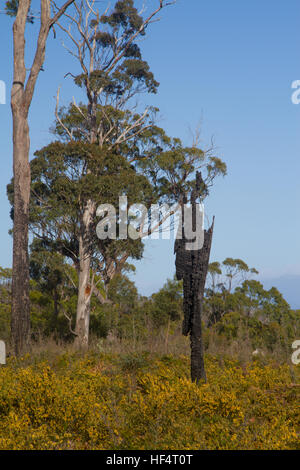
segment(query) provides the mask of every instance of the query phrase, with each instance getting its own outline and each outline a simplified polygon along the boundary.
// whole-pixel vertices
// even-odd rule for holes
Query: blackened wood
[[[209,229],[204,231],[204,243],[202,248],[198,250],[186,250],[186,243],[187,241],[184,236],[184,226],[183,209],[182,212],[182,220],[180,229],[183,234],[182,239],[176,239],[174,250],[176,254],[175,264],[176,268],[176,276],[178,280],[183,280],[183,293],[184,297],[183,302],[184,318],[182,328],[182,332],[185,336],[190,335],[191,349],[191,375],[192,381],[197,383],[201,380],[206,381],[206,376],[204,364],[204,351],[202,333],[202,313],[205,283],[207,275],[213,234],[214,221]],[[191,199],[193,207],[193,220],[195,217],[196,205],[195,201],[196,199],[193,193]]]

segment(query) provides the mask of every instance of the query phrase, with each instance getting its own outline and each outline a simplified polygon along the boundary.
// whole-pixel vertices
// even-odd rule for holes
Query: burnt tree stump
[[[187,250],[186,248],[188,240],[185,238],[183,208],[182,209],[182,217],[180,230],[183,235],[181,239],[176,239],[174,250],[176,257],[175,263],[176,269],[176,276],[178,280],[183,280],[183,302],[184,318],[182,328],[182,333],[186,336],[190,335],[191,353],[191,377],[192,381],[197,383],[201,380],[206,381],[206,376],[204,362],[204,350],[202,334],[202,313],[205,284],[207,275],[213,234],[214,221],[209,229],[204,231],[204,241],[201,249]],[[195,201],[195,192],[191,197],[192,208],[193,212],[193,227],[195,226],[196,212],[200,210]]]

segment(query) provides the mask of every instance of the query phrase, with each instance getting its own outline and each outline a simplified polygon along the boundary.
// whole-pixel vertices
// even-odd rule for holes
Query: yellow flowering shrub
[[[82,356],[65,354],[48,360],[26,357],[21,360],[9,359],[7,366],[0,367],[0,449],[167,449],[299,449],[299,430],[300,426],[299,399],[300,387],[293,383],[289,366],[263,365],[255,361],[243,368],[234,360],[224,360],[222,364],[216,357],[206,357],[208,384],[194,385],[189,379],[189,362],[187,357],[157,356],[128,359],[117,355],[92,354]],[[300,372],[294,367],[294,375]]]

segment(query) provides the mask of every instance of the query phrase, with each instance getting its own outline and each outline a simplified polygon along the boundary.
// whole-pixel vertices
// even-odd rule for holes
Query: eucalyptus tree
[[[132,266],[127,262],[128,258],[141,259],[143,247],[141,239],[107,240],[99,240],[96,235],[96,217],[92,219],[88,232],[84,220],[85,202],[91,199],[96,206],[104,202],[118,207],[120,195],[126,196],[130,205],[139,201],[148,205],[155,201],[156,196],[150,183],[146,177],[137,173],[125,156],[86,142],[76,141],[66,143],[56,141],[36,153],[31,165],[32,181],[31,185],[30,222],[30,229],[35,238],[41,240],[44,248],[53,253],[58,253],[69,260],[76,269],[80,279],[83,260],[87,251],[90,258],[88,274],[90,280],[84,293],[86,304],[90,310],[91,295],[95,295],[102,304],[108,302],[107,291],[110,282],[116,274],[130,270]],[[85,324],[80,328],[75,328],[76,342],[81,347],[87,346],[89,329],[89,312],[85,317]],[[13,185],[8,185],[9,200],[13,203]],[[78,288],[78,298],[80,293],[80,282]]]
[[[131,113],[131,119],[120,129],[120,120],[113,119],[114,113],[125,109],[138,93],[156,93],[158,85],[148,64],[142,57],[141,50],[137,43],[138,38],[145,36],[147,28],[155,19],[160,11],[175,2],[157,1],[157,7],[146,17],[135,8],[133,0],[118,0],[111,11],[109,7],[100,13],[94,0],[82,0],[74,3],[76,13],[66,15],[69,21],[69,26],[62,22],[56,22],[69,40],[70,45],[64,45],[76,59],[80,67],[80,73],[76,74],[69,72],[76,84],[84,90],[87,100],[85,112],[74,101],[74,105],[84,120],[84,139],[91,144],[95,144],[101,148],[107,147],[111,150],[133,139],[150,126],[150,110],[146,109],[140,114]],[[84,229],[82,233],[80,243],[82,252],[79,261],[79,285],[76,326],[77,338],[86,337],[89,316],[91,284],[90,270],[92,261],[92,254],[87,237],[83,235],[91,233],[97,205],[93,199],[86,199],[82,208],[82,225]],[[61,118],[59,110],[59,90],[57,96],[56,118],[61,130],[71,142],[82,128],[71,127]],[[87,342],[79,339],[80,344]],[[101,116],[98,120],[100,106]]]
[[[29,278],[28,235],[29,200],[30,194],[30,173],[29,156],[30,142],[28,118],[30,108],[39,74],[45,59],[46,42],[49,34],[54,25],[63,15],[74,0],[66,0],[61,7],[57,7],[55,12],[51,17],[51,0],[40,0],[40,12],[38,16],[39,30],[35,48],[33,62],[30,68],[26,68],[25,59],[26,50],[25,43],[25,35],[26,23],[32,23],[34,19],[31,10],[31,0],[11,0],[6,3],[6,11],[8,15],[16,17],[13,26],[13,80],[11,92],[11,104],[13,123],[13,161],[14,183],[14,219],[13,242],[13,265],[11,329],[13,346],[16,354],[20,354],[28,345],[30,333]]]
[[[232,309],[240,310],[246,305],[245,296],[239,295],[245,291],[241,290],[241,286],[256,286],[260,284],[257,281],[251,280],[251,276],[259,274],[255,268],[250,268],[244,260],[227,257],[222,263],[216,262],[210,263],[208,269],[208,281],[206,285],[206,306],[208,317],[207,319],[208,327],[220,321],[223,315]]]
[[[206,197],[215,177],[227,171],[224,163],[209,151],[203,151],[196,145],[184,147],[179,139],[171,139],[154,124],[155,110],[150,108],[140,111],[133,105],[133,100],[140,92],[156,93],[158,85],[136,41],[138,37],[144,36],[147,28],[162,9],[173,2],[158,1],[158,7],[145,20],[138,12],[131,0],[117,1],[111,13],[107,10],[101,16],[93,1],[83,0],[74,4],[74,16],[68,13],[64,16],[70,21],[69,27],[63,22],[56,22],[71,42],[69,51],[77,60],[81,69],[79,74],[68,73],[86,93],[87,103],[73,103],[67,108],[59,108],[59,90],[57,96],[55,133],[59,140],[40,150],[32,164],[33,173],[31,226],[34,234],[47,240],[53,248],[71,259],[78,270],[78,298],[75,333],[78,346],[87,347],[91,296],[94,292],[101,301],[105,300],[94,284],[95,272],[100,273],[104,284],[108,285],[115,273],[127,268],[128,257],[138,258],[142,256],[142,238],[152,233],[142,223],[139,229],[139,240],[95,240],[95,219],[97,204],[116,203],[120,195],[127,195],[129,199],[149,205],[156,202],[178,203],[193,186],[193,174],[200,168],[205,169],[206,177],[201,197]],[[158,226],[165,220],[161,217]]]
[[[213,155],[194,147],[184,147],[179,139],[171,139],[160,129],[155,126],[145,130],[129,141],[112,149],[85,142],[83,134],[84,128],[82,115],[74,105],[60,115],[64,125],[76,122],[78,131],[74,135],[73,142],[64,142],[64,135],[59,128],[55,128],[62,140],[52,143],[37,152],[31,163],[32,181],[31,189],[30,226],[33,235],[43,241],[43,245],[52,252],[56,252],[68,258],[80,274],[80,260],[87,250],[91,260],[88,273],[90,279],[86,293],[88,307],[93,293],[101,303],[108,302],[107,294],[110,282],[115,276],[129,269],[128,259],[141,259],[143,252],[143,239],[154,232],[167,218],[171,217],[171,212],[161,217],[154,226],[149,227],[147,223],[140,223],[137,239],[118,239],[120,218],[117,212],[117,239],[98,239],[96,235],[97,217],[93,216],[89,233],[83,221],[86,200],[92,200],[95,205],[106,203],[118,208],[120,194],[127,197],[128,205],[142,203],[150,210],[146,215],[151,214],[151,205],[159,203],[176,204],[182,195],[191,190],[194,184],[193,175],[197,169],[202,169],[205,181],[202,193],[203,198],[207,195],[215,177],[226,172],[226,168],[223,162]],[[81,335],[77,342],[83,346],[87,344],[89,329],[89,313]],[[121,121],[118,125],[121,130],[131,118],[130,112],[126,112],[126,117],[120,111],[114,114],[114,118]],[[9,198],[13,204],[12,188],[9,184],[8,189]],[[86,108],[82,106],[80,111],[84,112]]]

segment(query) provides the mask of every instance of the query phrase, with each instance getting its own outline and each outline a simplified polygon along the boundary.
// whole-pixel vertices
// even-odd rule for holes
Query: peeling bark
[[[79,349],[85,349],[88,347],[90,315],[90,308],[91,298],[93,291],[93,280],[91,280],[91,275],[92,245],[93,220],[95,212],[95,204],[89,200],[84,209],[81,224],[81,232],[79,240],[79,252],[78,295],[75,334],[76,332],[75,346]]]

